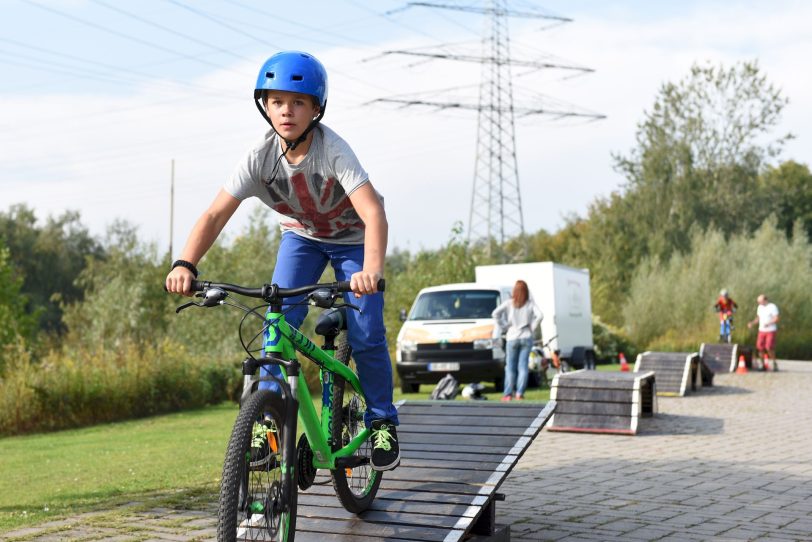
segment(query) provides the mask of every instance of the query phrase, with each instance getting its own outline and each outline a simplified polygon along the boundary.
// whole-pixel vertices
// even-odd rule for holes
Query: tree
[[[590,208],[577,242],[567,249],[566,258],[592,270],[594,308],[608,323],[619,325],[623,322],[620,309],[635,269],[645,257],[666,261],[674,254],[690,250],[693,232],[714,228],[725,235],[754,231],[772,211],[767,193],[763,190],[759,176],[778,153],[790,135],[771,138],[787,100],[770,84],[754,62],[744,62],[731,66],[694,65],[682,81],[662,85],[651,110],[646,111],[637,131],[637,145],[627,156],[615,155],[615,167],[627,178],[623,189],[594,203]]]
[[[796,222],[800,222],[808,237],[812,237],[812,175],[808,166],[792,161],[787,161],[776,167],[770,167],[763,174],[761,178],[763,189],[767,194],[766,198],[770,203],[770,209],[777,219],[777,225],[789,237],[795,228]]]
[[[21,291],[23,277],[18,276],[10,264],[10,256],[9,251],[0,238],[0,282],[3,286],[3,294],[0,298],[0,376],[2,375],[4,366],[4,354],[6,347],[22,339],[31,341],[36,331],[37,312],[31,314],[26,311],[27,298]]]
[[[49,217],[44,225],[39,225],[34,211],[23,204],[11,206],[8,212],[0,212],[0,240],[4,241],[10,252],[11,264],[24,279],[21,289],[29,297],[26,309],[29,314],[39,314],[39,328],[48,331],[65,331],[61,321],[63,303],[71,303],[82,299],[83,289],[74,282],[86,265],[86,258],[91,257],[97,259],[103,258],[104,254],[99,242],[90,235],[86,227],[81,224],[79,212],[68,211],[57,217]]]

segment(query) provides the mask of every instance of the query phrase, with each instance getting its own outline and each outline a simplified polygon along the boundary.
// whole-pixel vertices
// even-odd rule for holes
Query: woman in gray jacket
[[[511,401],[515,390],[515,399],[522,400],[527,386],[529,356],[533,342],[533,332],[539,325],[543,317],[542,312],[529,295],[529,290],[525,281],[519,279],[514,286],[511,299],[504,302],[493,311],[492,316],[506,333],[506,353],[507,357],[505,371],[503,401]]]

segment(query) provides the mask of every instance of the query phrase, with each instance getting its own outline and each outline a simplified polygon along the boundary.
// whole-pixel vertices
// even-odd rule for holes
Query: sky
[[[385,200],[390,229],[389,249],[435,249],[447,242],[457,221],[468,227],[477,139],[477,117],[472,112],[386,106],[374,100],[406,95],[441,101],[475,94],[482,70],[477,64],[440,60],[421,62],[385,51],[418,49],[478,53],[485,27],[482,15],[415,6],[400,0],[301,0],[294,2],[245,0],[0,0],[0,211],[22,202],[35,210],[40,220],[74,209],[92,234],[100,236],[119,218],[138,226],[142,239],[154,241],[161,252],[169,247],[171,164],[175,164],[173,252],[176,258],[190,230],[248,149],[268,130],[251,99],[257,73],[264,60],[281,49],[307,50],[321,60],[329,72],[329,97],[324,122],[348,141]],[[541,115],[517,120],[515,136],[525,232],[557,231],[569,217],[586,215],[590,203],[621,188],[625,179],[613,169],[613,154],[628,154],[635,145],[635,130],[664,82],[683,79],[693,63],[726,64],[757,59],[764,73],[790,100],[776,134],[794,133],[780,158],[812,164],[812,76],[807,59],[812,58],[812,3],[800,1],[685,1],[513,0],[509,6],[573,19],[564,25],[524,16],[510,19],[511,54],[514,58],[586,67],[596,71],[575,78],[568,70],[514,71],[515,103],[593,112],[607,117],[595,122],[558,120]],[[258,202],[244,202],[223,233],[231,239],[246,227]],[[469,7],[479,1],[443,1]]]

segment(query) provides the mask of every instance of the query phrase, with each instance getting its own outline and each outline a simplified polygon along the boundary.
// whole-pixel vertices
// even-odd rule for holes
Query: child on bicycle
[[[271,127],[260,142],[251,149],[194,226],[179,259],[174,262],[166,280],[166,288],[171,292],[190,295],[191,282],[197,275],[197,265],[243,200],[255,196],[279,214],[282,233],[272,282],[286,289],[317,282],[329,261],[338,280],[349,280],[361,312],[348,310],[348,338],[367,402],[366,424],[373,429],[372,467],[377,470],[393,469],[399,464],[400,456],[395,427],[398,423],[397,411],[393,404],[392,368],[383,323],[383,295],[377,291],[377,282],[383,275],[388,229],[383,200],[348,144],[333,131],[320,123],[326,108],[328,87],[326,69],[310,54],[286,50],[270,57],[260,69],[254,93],[255,105]],[[299,328],[307,313],[307,307],[292,299],[285,309],[287,322]],[[273,382],[261,382],[260,387],[271,388]]]
[[[720,322],[720,342],[726,342],[731,333],[733,313],[735,313],[737,306],[736,302],[730,297],[727,289],[722,289],[714,307],[719,314]]]

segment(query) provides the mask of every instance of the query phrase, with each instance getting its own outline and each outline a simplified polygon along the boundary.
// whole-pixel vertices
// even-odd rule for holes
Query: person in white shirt
[[[515,283],[512,293],[512,298],[504,302],[493,311],[492,316],[502,329],[506,329],[506,360],[503,401],[510,401],[514,397],[519,400],[523,399],[527,385],[529,356],[533,343],[533,332],[539,325],[543,317],[542,312],[529,295],[529,290],[525,281],[519,280]]]
[[[778,368],[775,355],[775,343],[779,317],[779,311],[776,305],[770,302],[766,295],[762,294],[757,297],[757,317],[748,323],[748,329],[758,323],[758,335],[756,345],[759,357],[763,362],[761,369],[765,371],[770,370],[770,360],[772,360],[772,365],[773,371],[778,371]]]

